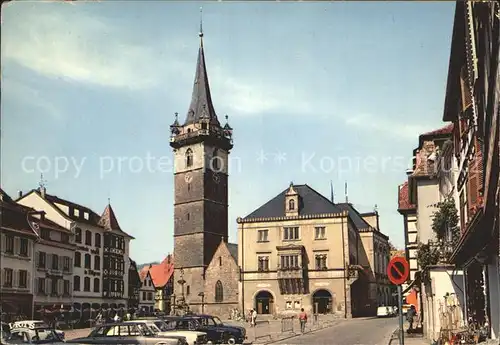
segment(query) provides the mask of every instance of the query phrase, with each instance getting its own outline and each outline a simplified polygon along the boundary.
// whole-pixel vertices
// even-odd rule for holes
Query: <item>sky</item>
[[[15,1],[3,5],[1,39],[2,78],[1,187],[12,195],[38,187],[41,172],[46,183],[47,192],[89,207],[100,214],[110,199],[122,229],[136,237],[131,246],[131,257],[139,263],[162,260],[173,248],[173,199],[172,150],[169,145],[169,127],[176,111],[183,121],[189,106],[199,44],[200,5],[203,5],[204,48],[214,107],[222,124],[226,113],[234,130],[234,148],[231,152],[229,186],[229,241],[236,241],[237,218],[247,215],[293,183],[307,184],[329,198],[332,182],[337,202],[345,201],[345,181],[348,185],[348,200],[361,212],[370,212],[377,205],[382,230],[398,248],[404,246],[402,217],[397,213],[397,189],[404,181],[419,134],[441,127],[455,2],[204,2],[91,1],[87,2],[39,2]]]

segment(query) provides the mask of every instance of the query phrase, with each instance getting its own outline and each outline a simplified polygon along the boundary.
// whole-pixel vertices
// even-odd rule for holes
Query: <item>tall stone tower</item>
[[[232,146],[232,129],[228,123],[221,127],[212,102],[205,61],[203,42],[203,33],[200,27],[200,44],[191,101],[184,124],[180,124],[176,115],[175,120],[171,127],[170,145],[174,153],[174,183],[175,187],[174,214],[174,293],[177,300],[183,296],[193,312],[200,311],[204,292],[205,271],[221,241],[228,238],[228,158]]]

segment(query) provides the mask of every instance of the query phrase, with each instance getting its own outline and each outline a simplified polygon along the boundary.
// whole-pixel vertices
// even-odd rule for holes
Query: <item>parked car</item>
[[[192,330],[177,329],[174,321],[168,324],[163,320],[159,319],[140,319],[140,321],[144,321],[153,331],[156,335],[163,336],[181,336],[185,338],[188,345],[199,345],[207,343],[207,337],[205,332],[194,331],[195,327],[190,327]]]
[[[146,323],[139,321],[130,321],[132,322],[106,324],[95,328],[87,337],[78,338],[66,341],[66,343],[81,344],[125,344],[148,345],[183,345],[186,343],[178,337],[168,337],[158,336],[148,327]]]
[[[10,329],[19,328],[37,328],[35,327],[44,328],[50,328],[48,324],[43,321],[39,320],[24,320],[20,321],[16,321],[12,323],[9,323],[9,325]],[[60,330],[53,330],[58,334],[60,338],[64,339],[65,337],[65,332]]]
[[[210,315],[203,314],[199,315],[195,315],[185,316],[184,319],[189,320],[196,320],[201,326],[196,330],[206,332],[209,340],[214,342],[213,340],[216,336],[217,335],[212,336],[210,335],[216,333],[220,337],[218,343],[235,344],[241,344],[245,341],[246,337],[246,329],[243,327],[229,325],[225,325],[218,317]]]
[[[385,306],[379,306],[377,309],[377,317],[387,317],[392,316],[392,314],[390,308],[391,307]]]
[[[48,327],[44,326],[35,326],[31,327],[21,327],[11,328],[9,332],[4,334],[1,340],[1,344],[65,344],[64,340],[52,329]]]

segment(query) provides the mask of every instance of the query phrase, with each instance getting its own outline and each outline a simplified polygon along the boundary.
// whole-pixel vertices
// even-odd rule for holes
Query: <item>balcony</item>
[[[277,278],[280,279],[303,279],[304,273],[304,271],[302,267],[297,266],[295,267],[278,267],[277,274]]]
[[[124,255],[124,250],[119,248],[104,247],[103,252],[109,254]]]

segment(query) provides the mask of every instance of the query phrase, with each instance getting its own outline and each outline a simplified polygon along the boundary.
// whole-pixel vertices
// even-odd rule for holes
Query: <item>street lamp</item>
[[[197,295],[201,297],[202,305],[202,314],[204,314],[204,292],[201,292]]]

